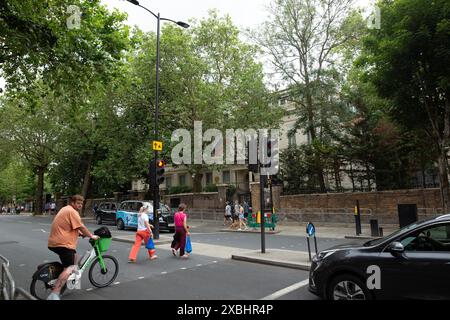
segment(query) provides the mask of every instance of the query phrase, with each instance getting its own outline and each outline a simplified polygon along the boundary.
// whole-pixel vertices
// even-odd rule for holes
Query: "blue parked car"
[[[144,204],[148,205],[150,209],[149,218],[151,224],[154,224],[153,217],[153,201],[149,200],[130,200],[121,202],[120,206],[116,213],[116,225],[119,230],[123,230],[127,228],[137,229],[137,223],[138,213],[140,209]],[[175,228],[174,223],[174,217],[170,210],[167,206],[160,202],[159,217],[159,226],[160,230],[166,230],[173,233]]]

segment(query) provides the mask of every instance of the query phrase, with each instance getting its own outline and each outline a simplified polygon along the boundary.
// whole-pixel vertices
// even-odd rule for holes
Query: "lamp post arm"
[[[155,14],[150,10],[143,6],[139,5],[138,6],[144,9],[150,13],[156,18],[158,19],[158,16]]]

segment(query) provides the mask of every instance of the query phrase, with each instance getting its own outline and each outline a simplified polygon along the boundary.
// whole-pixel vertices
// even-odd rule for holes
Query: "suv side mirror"
[[[402,253],[406,250],[401,242],[392,242],[389,246],[388,248],[391,253]]]

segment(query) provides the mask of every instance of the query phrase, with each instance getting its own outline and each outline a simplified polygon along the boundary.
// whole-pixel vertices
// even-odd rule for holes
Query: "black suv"
[[[309,283],[309,291],[325,299],[338,300],[400,299],[450,299],[450,213],[428,220],[411,224],[384,238],[376,239],[360,244],[338,246],[322,251],[314,257],[310,270]]]
[[[114,202],[102,202],[96,208],[94,205],[94,213],[97,224],[101,225],[102,223],[107,222],[115,224],[116,222],[116,213],[118,206],[118,204]]]

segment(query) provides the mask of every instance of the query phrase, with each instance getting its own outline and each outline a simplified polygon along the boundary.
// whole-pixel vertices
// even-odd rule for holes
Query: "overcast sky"
[[[183,21],[188,22],[190,18],[200,19],[207,16],[210,9],[217,9],[221,15],[229,14],[234,24],[241,28],[254,28],[263,22],[267,16],[267,8],[273,0],[139,0],[140,5],[144,6],[156,14],[159,12],[162,16],[177,21]],[[116,8],[128,14],[128,23],[131,25],[137,25],[144,31],[156,31],[156,19],[143,9],[132,4],[125,0],[101,0],[101,2],[110,8]],[[374,1],[371,0],[355,0],[360,6],[367,6]]]
[[[163,17],[178,21],[190,22],[188,21],[193,18],[199,20],[207,16],[210,9],[218,9],[220,16],[227,14],[231,17],[233,23],[241,29],[256,27],[266,20],[268,15],[267,8],[273,0],[139,0],[140,4],[144,6],[156,14],[159,12]],[[128,14],[128,18],[127,23],[132,26],[136,25],[141,29],[145,31],[156,31],[156,19],[143,9],[132,4],[125,0],[101,0],[101,2],[111,9],[115,8]],[[361,6],[368,7],[374,0],[356,0],[357,4]],[[4,79],[0,78],[0,88],[4,88]]]

